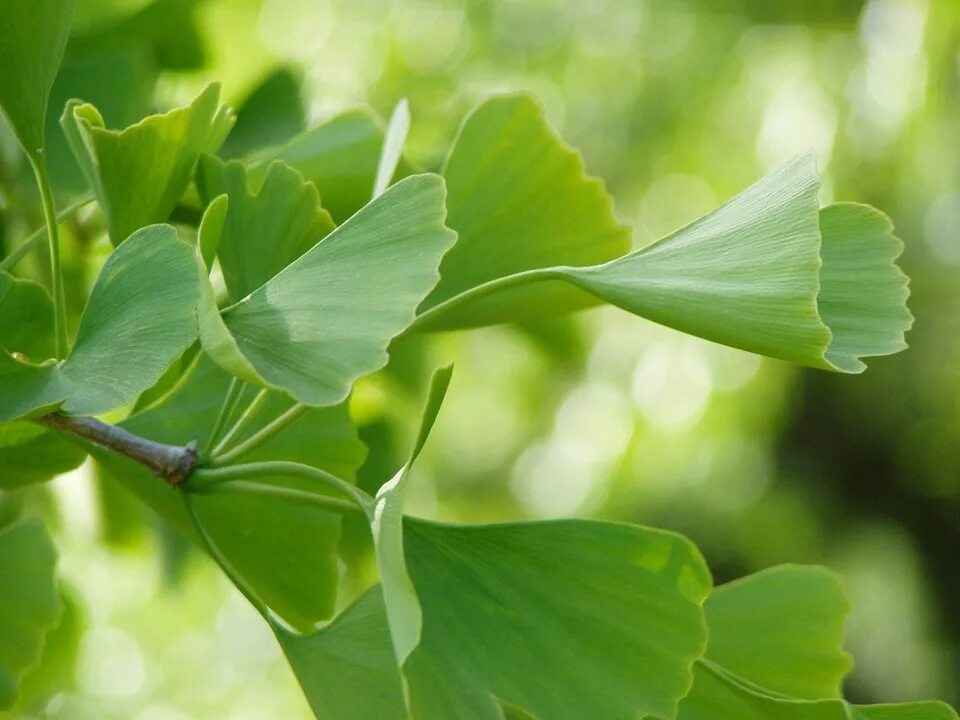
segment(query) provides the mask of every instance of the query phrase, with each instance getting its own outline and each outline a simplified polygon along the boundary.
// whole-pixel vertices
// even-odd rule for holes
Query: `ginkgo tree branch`
[[[52,413],[36,418],[36,422],[57,430],[69,433],[125,456],[144,466],[153,474],[165,480],[173,486],[181,485],[192,472],[197,463],[197,453],[193,442],[183,446],[172,445],[156,442],[134,434],[120,427],[106,423],[91,417],[79,416],[68,416],[58,413]]]

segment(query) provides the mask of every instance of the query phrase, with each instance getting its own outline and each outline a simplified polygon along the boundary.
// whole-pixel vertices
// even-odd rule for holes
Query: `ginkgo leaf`
[[[912,322],[906,307],[906,278],[893,262],[901,246],[880,214],[861,206],[840,205],[818,210],[819,180],[812,155],[800,157],[770,174],[710,214],[671,235],[644,248],[602,264],[583,267],[557,266],[531,269],[474,286],[422,312],[411,330],[445,329],[511,321],[518,301],[536,309],[542,297],[553,297],[558,286],[566,285],[642,317],[716,342],[805,365],[844,372],[862,372],[861,356],[888,354],[904,347],[903,335]]]
[[[443,171],[448,188],[448,225],[458,233],[458,242],[441,263],[441,281],[420,308],[421,313],[485,283],[533,269],[561,265],[590,265],[613,259],[630,249],[630,232],[614,218],[612,200],[600,180],[586,176],[582,157],[560,139],[547,123],[539,103],[527,94],[492,98],[475,109],[463,123]],[[535,295],[501,299],[501,319],[512,319],[579,308],[596,303],[595,299],[562,285],[539,286]],[[447,327],[474,323],[454,319]]]
[[[449,526],[407,519],[405,537],[408,569],[424,615],[420,641],[403,666],[412,717],[428,720],[500,720],[499,700],[538,718],[594,717],[601,702],[604,718],[630,720],[646,716],[673,717],[678,703],[691,687],[693,663],[704,651],[707,636],[701,605],[711,586],[710,573],[695,546],[678,535],[639,527],[592,521],[571,520],[480,526]]]
[[[190,497],[212,538],[253,590],[291,626],[308,631],[332,613],[337,584],[337,551],[340,517],[314,508],[238,493],[196,494]],[[183,445],[194,440],[205,447],[231,377],[203,355],[181,382],[166,396],[120,423],[123,428],[157,442]],[[344,405],[313,409],[245,457],[250,462],[277,460],[302,462],[346,478],[352,477],[366,455]],[[111,453],[94,453],[108,482],[118,482],[138,497],[174,527],[194,538],[193,524],[178,496],[137,464]],[[290,399],[278,394],[270,397],[253,424],[236,438],[241,441],[291,406]],[[264,478],[261,482],[303,489],[295,478]],[[251,388],[240,399],[250,403],[256,391]]]
[[[254,169],[251,174],[255,176],[264,174],[273,160],[281,160],[297,170],[318,189],[325,207],[337,222],[342,222],[355,213],[371,199],[384,140],[383,122],[368,109],[357,109],[346,112],[296,136],[279,148],[268,153],[254,161]],[[401,163],[400,174],[407,174],[410,170]]]
[[[378,491],[371,522],[392,646],[404,676],[410,715],[425,720],[462,718],[500,720],[504,704],[542,718],[589,716],[597,698],[605,698],[605,717],[626,719],[659,713],[669,717],[691,684],[691,665],[705,647],[705,630],[701,605],[711,586],[709,572],[694,546],[677,535],[636,527],[585,521],[566,521],[475,526],[441,525],[403,517],[402,508],[409,473],[434,424],[451,377],[451,367],[435,372],[414,447],[402,470]]]
[[[842,680],[853,664],[843,649],[844,627],[849,605],[838,578],[825,568],[805,566],[778,566],[717,587],[706,601],[705,608],[710,634],[708,658],[727,669],[777,693],[811,700],[841,696]],[[747,635],[743,628],[751,628]]]
[[[399,101],[392,114],[387,127],[377,169],[372,196],[376,198],[388,187],[396,171],[402,157],[404,145],[410,128],[410,118],[409,105],[405,97]]]
[[[835,576],[821,568],[783,565],[717,588],[705,604],[710,637],[706,655],[696,665],[694,686],[680,705],[678,720],[897,720],[957,720],[955,712],[939,702],[920,702],[897,705],[855,706],[839,698],[840,682],[851,663],[841,647],[848,604]]]
[[[453,242],[456,235],[444,226],[444,188],[442,178],[424,173],[398,182],[244,299],[218,314],[209,292],[201,311],[200,334],[205,349],[222,367],[245,380],[284,391],[305,404],[319,406],[335,404],[346,398],[355,380],[386,365],[388,343],[413,322],[415,309],[437,281],[439,260]]]
[[[107,219],[110,238],[116,246],[139,227],[167,220],[189,183],[194,166],[201,153],[217,151],[233,124],[233,112],[219,101],[219,85],[211,84],[190,105],[159,115],[151,116],[123,130],[107,130],[103,118],[94,106],[73,100],[68,103],[61,119],[61,125],[77,160]]]
[[[78,467],[86,457],[86,453],[80,446],[69,439],[34,422],[22,420],[9,423],[0,423],[0,490],[10,490],[24,485],[42,482]]]
[[[452,365],[434,372],[416,441],[407,461],[401,470],[380,488],[377,494],[371,525],[383,593],[385,598],[393,647],[397,656],[398,663],[402,664],[419,641],[422,622],[421,608],[406,566],[403,537],[403,503],[409,474],[427,439],[438,414],[452,375]]]
[[[392,647],[385,606],[379,586],[375,586],[365,593],[326,627],[308,635],[298,635],[274,624],[274,632],[316,717],[325,720],[405,720],[406,714],[400,675]]]
[[[208,202],[221,195],[227,195],[228,203],[218,254],[225,282],[231,299],[236,302],[254,291],[316,244],[335,227],[328,213],[320,206],[320,198],[315,187],[305,181],[297,171],[281,162],[272,163],[256,189],[251,188],[245,165],[238,161],[224,162],[213,156],[207,155],[202,157],[197,169],[197,186],[204,201]]]
[[[61,604],[57,591],[55,577],[56,551],[44,525],[34,520],[16,522],[0,529],[0,629],[0,709],[10,708],[16,698],[21,677],[28,668],[39,661],[46,633],[54,627],[60,616]]]
[[[43,153],[46,115],[50,92],[60,66],[69,35],[75,2],[71,0],[0,0],[0,69],[0,105],[24,148],[32,158],[39,159]]]
[[[4,272],[0,272],[0,347],[12,353],[16,352],[35,361],[41,361],[54,356],[54,313],[52,301],[46,289],[38,283],[26,279],[16,278]]]
[[[62,362],[49,361],[39,365],[23,361],[4,351],[0,352],[0,420],[9,420],[58,408],[67,414],[90,415],[104,413],[135,399],[139,394],[154,384],[168,367],[197,338],[197,308],[201,289],[195,250],[180,240],[172,226],[156,225],[139,230],[112,253],[98,275],[83,314],[71,354]]]

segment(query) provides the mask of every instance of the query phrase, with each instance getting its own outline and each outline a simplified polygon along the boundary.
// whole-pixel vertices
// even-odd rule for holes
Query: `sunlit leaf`
[[[75,0],[0,0],[0,100],[0,105],[27,153],[37,159],[43,153],[45,121],[50,92],[58,71],[68,39]]]
[[[821,253],[823,260],[818,308],[824,321],[832,331],[832,339],[825,356],[827,361],[846,372],[861,372],[866,366],[858,359],[863,356],[889,355],[906,348],[904,333],[912,326],[913,318],[906,306],[909,278],[893,263],[903,250],[903,243],[894,236],[892,223],[883,214],[868,206],[851,203],[840,203],[824,208],[820,214],[820,228],[823,239]]]
[[[726,669],[778,693],[804,699],[840,697],[842,680],[853,664],[843,649],[844,625],[849,609],[849,604],[837,577],[822,567],[781,566],[717,587],[704,605],[710,632],[708,657]]]
[[[116,245],[140,227],[166,220],[184,193],[199,155],[204,152],[215,152],[227,135],[233,123],[232,111],[219,102],[219,85],[209,86],[188,106],[160,115],[151,116],[123,130],[107,130],[103,118],[94,106],[76,101],[67,104],[61,123],[75,156],[106,215],[111,240]]]
[[[239,301],[258,288],[316,244],[334,228],[333,220],[320,205],[320,198],[314,186],[306,182],[298,172],[281,162],[274,162],[269,166],[266,176],[252,188],[244,164],[238,161],[225,162],[207,154],[201,160],[197,170],[197,186],[205,203],[225,193],[229,201],[219,246],[218,254],[228,292],[233,301]]]
[[[10,707],[16,698],[21,677],[26,670],[40,659],[45,635],[56,623],[61,613],[61,603],[57,592],[55,579],[56,551],[49,536],[41,523],[32,520],[17,522],[0,529],[0,640],[0,709]]]
[[[403,505],[409,473],[427,439],[438,414],[452,375],[452,366],[434,372],[415,445],[404,467],[378,490],[371,527],[376,549],[377,559],[392,639],[398,662],[402,664],[419,641],[422,624],[421,608],[406,565],[403,537],[404,533]]]
[[[317,509],[238,493],[198,494],[190,496],[211,536],[254,591],[291,625],[306,631],[333,612],[336,582],[340,517]],[[231,378],[207,358],[201,356],[194,368],[168,396],[124,421],[122,426],[134,433],[161,442],[181,445],[195,439],[204,448]],[[313,409],[244,458],[249,461],[290,460],[309,464],[350,479],[365,456],[344,404],[332,407]],[[107,452],[95,455],[109,482],[119,482],[180,531],[194,538],[193,525],[178,495],[134,463]],[[270,399],[252,425],[237,438],[242,440],[290,407],[292,401],[278,394]],[[286,478],[264,478],[262,482],[304,489],[303,481]],[[243,403],[253,399],[253,388],[243,395]]]
[[[326,627],[309,635],[298,635],[274,625],[274,631],[316,717],[326,720],[404,720],[406,716],[400,677],[392,647],[384,603],[379,587],[374,587],[362,596]]]
[[[544,312],[539,303],[565,284],[642,317],[716,342],[805,365],[844,372],[863,371],[859,356],[888,354],[904,347],[903,334],[912,321],[905,307],[906,278],[892,262],[900,248],[883,216],[861,206],[840,205],[818,210],[819,180],[812,155],[800,157],[770,174],[707,216],[644,248],[602,264],[583,267],[540,267],[477,285],[462,284],[463,293],[422,309],[414,329],[446,329],[514,320],[517,302]]]
[[[382,194],[389,185],[395,173],[401,159],[405,142],[410,128],[410,119],[409,104],[405,98],[400,100],[394,110],[389,121],[378,165],[373,191],[374,198]]]
[[[197,309],[200,287],[198,267],[194,249],[178,239],[175,228],[157,224],[138,231],[114,251],[101,269],[82,317],[72,352],[62,363],[49,362],[39,365],[23,362],[5,352],[0,352],[0,419],[7,420],[57,408],[68,414],[91,415],[103,413],[129,402],[152,385],[197,337]]]
[[[836,578],[825,569],[784,565],[717,588],[705,604],[710,637],[706,655],[696,666],[694,686],[681,704],[677,720],[882,720],[957,720],[954,711],[939,702],[921,702],[898,705],[854,706],[839,698],[840,682],[851,664],[841,646],[848,605]]]
[[[324,206],[338,223],[344,221],[369,201],[375,180],[384,137],[383,122],[367,109],[356,109],[337,116],[316,127],[299,134],[278,149],[266,154],[257,160],[258,172],[264,174],[273,160],[281,160],[295,168],[320,191]]]
[[[629,249],[630,234],[613,216],[611,199],[600,180],[586,176],[582,157],[559,138],[546,122],[541,107],[531,96],[496,97],[480,105],[464,122],[443,171],[448,188],[448,225],[458,232],[458,242],[441,263],[441,281],[419,310],[425,311],[484,283],[532,269],[565,265],[591,265],[615,258]],[[574,309],[596,303],[595,299],[561,284],[541,285],[533,295],[498,296],[497,321]],[[448,315],[444,328],[477,324],[473,319]]]
[[[444,185],[438,176],[425,174],[407,178],[389,189],[247,297],[218,315],[208,297],[201,320],[201,338],[205,349],[221,366],[246,380],[285,391],[303,403],[318,406],[334,404],[346,398],[355,380],[386,365],[388,343],[413,322],[415,308],[436,283],[438,263],[456,235],[444,226]]]

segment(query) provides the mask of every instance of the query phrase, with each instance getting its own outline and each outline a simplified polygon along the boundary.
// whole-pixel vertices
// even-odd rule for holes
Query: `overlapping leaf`
[[[435,420],[450,379],[450,368],[435,373],[420,430],[408,463],[378,494],[372,524],[393,649],[404,677],[410,714],[419,718],[500,718],[504,704],[541,717],[588,716],[598,697],[604,697],[606,718],[635,718],[650,714],[671,716],[691,682],[691,665],[703,650],[705,635],[701,604],[710,587],[709,573],[695,548],[679,536],[637,527],[586,521],[567,521],[458,527],[402,518],[402,504],[409,472]]]
[[[956,720],[957,714],[947,706],[933,701],[896,705],[854,706],[839,698],[839,685],[851,662],[841,648],[847,604],[835,575],[818,568],[786,566],[775,568],[717,588],[705,605],[710,634],[706,657],[697,664],[693,689],[680,705],[678,720],[895,720]]]
[[[16,699],[19,683],[24,671],[39,660],[46,633],[56,624],[61,612],[61,604],[56,588],[54,573],[56,561],[56,551],[43,525],[32,521],[19,521],[0,529],[0,648],[0,709],[9,708]]]
[[[325,207],[337,222],[343,222],[368,202],[373,191],[384,139],[383,123],[370,110],[358,109],[341,114],[318,126],[296,136],[283,146],[256,160],[254,174],[264,174],[273,160],[281,160],[295,168],[319,190]],[[410,170],[401,163],[400,174],[407,174]]]
[[[413,322],[415,308],[437,282],[439,260],[453,242],[456,235],[444,226],[444,184],[439,176],[426,174],[408,177],[385,192],[244,299],[219,313],[209,293],[201,315],[200,337],[207,352],[227,370],[246,381],[283,390],[305,404],[319,406],[335,404],[345,399],[355,379],[378,369],[387,362],[387,344]],[[232,242],[225,236],[219,243],[221,250]],[[275,222],[287,225],[284,217],[274,217]]]
[[[799,157],[766,177],[712,213],[650,246],[619,257],[625,236],[613,220],[608,199],[600,185],[584,179],[578,159],[563,148],[523,97],[490,100],[467,120],[452,151],[445,173],[450,189],[450,223],[461,239],[441,264],[442,281],[421,308],[414,329],[432,330],[485,325],[607,302],[657,322],[728,345],[814,367],[845,372],[863,371],[861,357],[894,353],[905,347],[903,335],[913,321],[905,306],[907,280],[893,262],[902,249],[883,216],[866,207],[841,204],[820,211],[817,199],[819,180],[812,156]]]
[[[178,239],[175,229],[167,225],[154,225],[138,231],[113,252],[100,271],[83,314],[72,352],[64,361],[35,364],[18,359],[5,350],[0,351],[0,418],[4,421],[59,408],[65,413],[80,415],[100,414],[125,404],[153,385],[168,367],[197,337],[197,310],[201,283],[194,249]]]
[[[228,203],[218,254],[226,285],[231,299],[238,302],[265,283],[312,247],[334,229],[334,224],[328,213],[320,206],[320,198],[315,187],[305,181],[297,171],[281,162],[272,162],[256,191],[252,191],[244,164],[238,161],[224,162],[208,154],[202,158],[197,170],[197,185],[203,199],[208,202],[221,195],[227,195]]]
[[[4,272],[0,272],[0,347],[12,353],[17,353],[35,361],[41,361],[54,355],[54,329],[53,322],[54,314],[52,301],[46,289],[32,281],[14,277]]]
[[[332,613],[336,589],[337,567],[336,550],[339,537],[340,517],[309,507],[235,493],[195,494],[192,500],[211,536],[252,589],[290,625],[307,631]],[[132,432],[157,441],[181,445],[195,439],[204,448],[231,378],[209,359],[201,356],[192,370],[165,398],[125,420],[121,425]],[[349,478],[363,461],[364,451],[344,405],[313,409],[244,458],[249,461],[284,460],[303,462]],[[120,482],[176,528],[192,536],[194,527],[178,496],[136,464],[110,453],[97,452],[98,463],[110,481]],[[271,397],[251,426],[238,437],[240,441],[290,407],[291,401],[279,394]],[[309,487],[287,478],[265,478],[264,482],[298,488]],[[253,398],[252,388],[241,399],[246,402]]]
[[[0,105],[27,153],[35,160],[42,156],[46,113],[51,89],[59,68],[67,42],[75,4],[74,0],[0,0],[0,69]]]
[[[219,103],[219,85],[213,84],[208,87],[188,106],[160,115],[151,116],[121,131],[106,129],[101,115],[94,106],[75,100],[68,103],[61,120],[61,124],[74,154],[98,200],[107,220],[110,237],[115,246],[138,228],[166,220],[184,193],[199,155],[204,152],[214,152],[225,139],[233,123],[232,111]]]
[[[85,451],[78,445],[62,435],[48,430],[36,423],[22,420],[0,424],[0,490],[7,490],[29,484],[43,482],[78,467],[86,457]]]

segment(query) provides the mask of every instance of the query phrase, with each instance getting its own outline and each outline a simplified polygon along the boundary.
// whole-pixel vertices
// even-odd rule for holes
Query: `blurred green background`
[[[876,362],[862,378],[807,371],[691,338],[608,308],[548,322],[445,335],[398,347],[391,367],[359,385],[352,406],[371,453],[359,481],[374,488],[400,462],[429,370],[453,359],[457,368],[446,405],[412,487],[413,513],[463,522],[580,515],[638,522],[683,531],[702,548],[719,582],[780,562],[825,563],[842,574],[853,603],[848,647],[858,660],[847,687],[852,700],[878,702],[933,697],[960,703],[960,95],[960,4],[949,0],[490,0],[79,0],[75,29],[51,104],[50,154],[61,204],[85,188],[54,122],[68,96],[95,102],[113,128],[186,101],[210,79],[219,79],[241,119],[222,153],[237,156],[275,143],[342,111],[365,103],[386,117],[400,97],[409,97],[414,122],[406,157],[415,167],[437,168],[464,112],[490,93],[529,89],[540,97],[552,122],[608,186],[640,246],[698,217],[789,157],[814,147],[825,182],[820,199],[868,201],[890,214],[907,246],[901,263],[913,279],[911,350]],[[0,512],[17,505],[45,517],[56,533],[68,612],[31,677],[16,717],[184,719],[309,717],[307,707],[267,628],[210,564],[163,528],[120,489],[100,483],[88,465],[45,486],[28,488],[0,499]],[[11,133],[0,127],[0,240],[6,251],[41,221],[36,197]],[[70,224],[66,252],[76,301],[108,248],[92,210]],[[362,532],[346,528],[353,586],[369,583]]]

